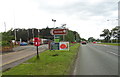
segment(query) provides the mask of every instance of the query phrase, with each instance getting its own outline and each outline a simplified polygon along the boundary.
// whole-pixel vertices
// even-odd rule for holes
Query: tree
[[[2,35],[2,41],[10,41],[15,38],[11,35],[12,29],[9,30],[9,31],[1,33]]]
[[[93,37],[89,37],[88,40],[90,42],[96,41]]]
[[[110,33],[109,29],[104,29],[102,32],[104,33],[99,35],[101,36],[99,37],[104,37],[104,41],[107,42],[109,42],[111,37],[111,31]]]
[[[113,38],[117,39],[115,40],[119,39],[118,41],[119,43],[120,41],[119,42],[120,38],[120,26],[116,26],[116,27],[111,30],[111,31]]]
[[[10,31],[0,33],[1,36],[2,34],[2,46],[10,45],[11,40],[15,39],[14,38],[11,33],[12,33],[12,29],[8,30]]]
[[[88,41],[84,38],[81,38],[81,41]]]
[[[25,29],[16,29],[16,33],[17,37],[16,35],[17,39],[15,40],[19,41],[21,37],[22,41],[23,41],[27,42],[28,36],[27,30]],[[14,31],[15,31],[15,30],[14,29]]]

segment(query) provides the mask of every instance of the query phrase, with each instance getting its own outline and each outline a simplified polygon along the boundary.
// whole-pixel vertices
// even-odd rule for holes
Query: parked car
[[[29,44],[25,42],[21,42],[20,45],[21,46],[25,46]]]
[[[82,41],[81,44],[87,44],[86,41]]]

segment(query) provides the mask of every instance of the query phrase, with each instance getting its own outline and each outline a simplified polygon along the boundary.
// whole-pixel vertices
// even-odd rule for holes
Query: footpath
[[[3,71],[10,68],[15,66],[27,60],[35,55],[36,55],[36,47],[34,46],[20,46],[18,47],[17,47],[13,49],[14,51],[9,53],[5,53],[2,55],[0,55],[1,58],[2,56],[2,65],[0,65],[0,68],[1,66]],[[39,53],[44,51],[48,49],[48,46],[46,45],[41,45],[39,48]]]

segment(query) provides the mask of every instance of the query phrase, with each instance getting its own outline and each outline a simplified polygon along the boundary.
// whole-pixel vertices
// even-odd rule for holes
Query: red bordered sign
[[[67,29],[53,29],[49,32],[53,35],[66,35],[67,33]]]
[[[69,50],[69,42],[60,42],[59,46],[59,50]]]
[[[34,40],[34,46],[40,46],[40,39],[37,37],[35,37]]]

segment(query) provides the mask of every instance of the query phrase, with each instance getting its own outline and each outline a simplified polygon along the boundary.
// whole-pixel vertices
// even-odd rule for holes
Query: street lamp
[[[64,29],[66,28],[66,24],[62,24],[64,25],[60,26]],[[65,41],[65,35],[63,35],[63,41]]]
[[[55,24],[56,20],[52,19],[52,20],[54,23],[54,27],[55,29]],[[55,34],[54,36],[54,41],[55,39]]]
[[[106,21],[111,21],[111,24],[113,24],[113,21],[117,20],[118,22],[118,27],[120,23],[119,21],[120,21],[119,17],[118,19],[110,20],[109,19]],[[113,36],[113,31],[111,32],[111,36]],[[111,43],[113,43],[112,39],[111,38]],[[116,38],[116,42],[117,44],[117,40]],[[113,37],[113,38],[114,38],[115,37]]]
[[[52,20],[54,23],[54,27],[55,29],[55,24],[56,20],[52,19]]]
[[[112,39],[113,35],[113,31],[111,31],[111,43],[113,43]],[[114,20],[112,20],[109,19],[106,21],[111,21],[111,23],[112,25]],[[119,20],[120,19],[115,19],[115,20]]]
[[[60,27],[65,28],[66,28],[66,24],[64,24]]]

